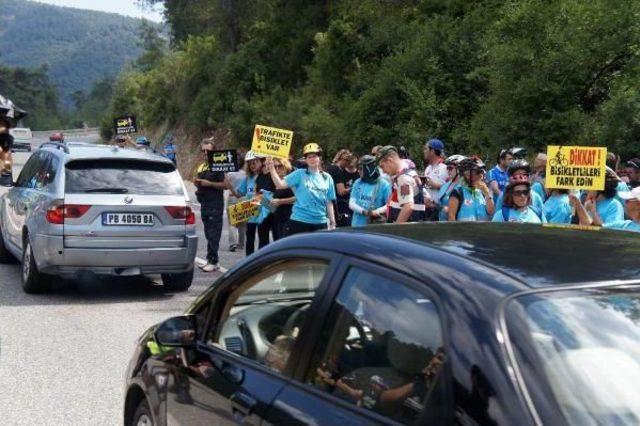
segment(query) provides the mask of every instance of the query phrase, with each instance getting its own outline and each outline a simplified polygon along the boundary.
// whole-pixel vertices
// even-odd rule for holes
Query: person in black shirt
[[[277,189],[275,190],[273,199],[270,204],[270,207],[273,212],[273,235],[274,241],[282,238],[287,235],[286,230],[286,225],[291,215],[292,210],[292,206],[295,201],[295,197],[293,191],[289,188],[284,189]],[[287,160],[275,158],[273,161],[273,165],[279,175],[282,179],[293,170],[292,169],[291,163]]]
[[[350,188],[347,184],[348,177],[345,173],[346,169],[350,162],[352,155],[348,149],[341,149],[336,154],[331,165],[327,167],[325,171],[333,178],[337,199],[334,206],[336,210],[336,224],[338,227],[345,226],[350,226],[350,210],[348,207],[348,203],[350,195]],[[344,203],[346,199],[346,211],[344,211]],[[341,209],[341,204],[343,208]]]
[[[337,197],[337,210],[338,214],[337,223],[337,227],[346,227],[351,226],[353,212],[349,207],[349,203],[351,190],[356,180],[360,178],[358,170],[358,157],[351,153],[347,160],[347,164],[342,171],[341,180],[336,183]]]
[[[260,214],[261,222],[257,225],[259,245],[259,249],[264,247],[270,243],[270,235],[274,226],[274,219],[273,214],[268,208],[263,206]],[[262,193],[263,195],[267,192],[272,194],[275,192],[276,188],[269,171],[264,166],[265,158],[259,158],[258,160],[261,164],[260,170],[256,178],[256,194]]]
[[[214,146],[210,141],[204,140],[201,146],[201,151],[203,158],[203,162],[198,166],[194,183],[196,187],[196,197],[201,206],[201,216],[204,226],[205,236],[207,240],[207,263],[200,268],[205,272],[220,271],[218,254],[219,244],[221,236],[223,224],[224,200],[224,190],[227,186],[224,172],[211,172],[208,157],[208,151],[215,150]]]

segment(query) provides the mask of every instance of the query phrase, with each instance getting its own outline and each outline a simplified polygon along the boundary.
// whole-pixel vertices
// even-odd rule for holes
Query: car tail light
[[[78,205],[64,204],[50,207],[47,211],[46,217],[48,222],[54,224],[64,224],[65,219],[76,219],[81,217],[90,209],[91,205]]]
[[[171,216],[172,218],[177,219],[181,219],[185,220],[186,225],[195,225],[195,214],[192,209],[188,206],[166,206],[165,208]]]

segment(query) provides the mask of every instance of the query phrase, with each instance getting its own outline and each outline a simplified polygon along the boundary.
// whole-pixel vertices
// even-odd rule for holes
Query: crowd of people
[[[429,138],[423,149],[424,170],[419,170],[405,148],[396,146],[375,146],[369,154],[359,156],[346,149],[338,150],[330,164],[323,164],[323,149],[316,143],[305,144],[301,159],[268,158],[249,151],[244,157],[243,171],[228,174],[217,172],[195,180],[199,200],[205,200],[205,193],[216,192],[216,223],[222,223],[224,205],[223,190],[229,190],[229,205],[241,200],[267,197],[269,203],[262,203],[258,214],[230,231],[230,247],[232,251],[244,248],[247,256],[254,252],[257,232],[258,249],[287,235],[348,226],[358,227],[378,223],[395,223],[433,221],[463,222],[478,221],[591,225],[640,232],[640,159],[631,159],[622,165],[618,156],[608,153],[605,186],[603,191],[583,191],[545,188],[546,154],[538,153],[531,164],[527,161],[526,149],[518,147],[502,150],[498,153],[495,166],[489,170],[480,157],[457,154],[446,156],[444,141]],[[217,270],[217,243],[209,244],[212,252],[202,270],[209,271]],[[219,242],[221,225],[205,234]],[[206,140],[201,147],[203,154],[216,147]],[[206,159],[201,167],[207,168]]]

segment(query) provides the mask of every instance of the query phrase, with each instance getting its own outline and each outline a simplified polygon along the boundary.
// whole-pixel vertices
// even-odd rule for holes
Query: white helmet
[[[267,157],[261,154],[257,154],[253,151],[251,150],[247,152],[244,159],[246,162],[257,159],[263,159]]]
[[[456,154],[457,155],[452,155],[445,160],[445,164],[452,164],[456,165],[462,160],[466,158],[465,156]]]

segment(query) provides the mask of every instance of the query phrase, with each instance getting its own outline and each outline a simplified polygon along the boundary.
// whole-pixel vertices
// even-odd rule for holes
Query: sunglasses
[[[530,192],[530,190],[526,189],[528,190],[519,190],[513,191],[513,195],[516,196],[529,196]]]

